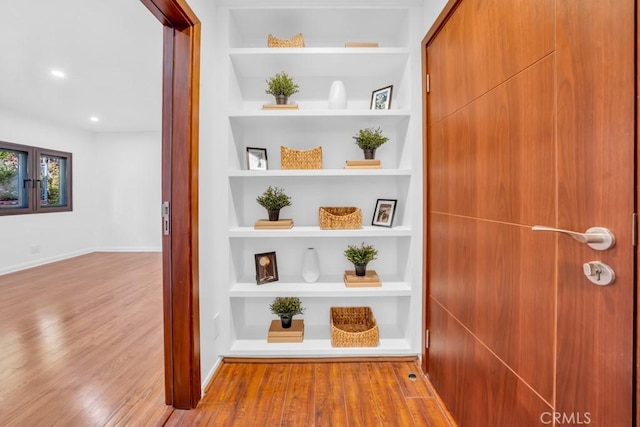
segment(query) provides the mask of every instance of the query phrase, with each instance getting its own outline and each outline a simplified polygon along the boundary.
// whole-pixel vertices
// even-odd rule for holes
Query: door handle
[[[569,236],[581,243],[586,244],[593,249],[603,251],[612,248],[615,244],[615,237],[609,229],[602,227],[593,227],[588,229],[585,233],[581,233],[557,228],[536,225],[532,227],[532,231],[548,231],[561,233]]]

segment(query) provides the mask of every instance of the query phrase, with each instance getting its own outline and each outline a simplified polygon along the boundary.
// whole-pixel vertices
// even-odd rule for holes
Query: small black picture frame
[[[246,148],[247,162],[247,166],[248,170],[268,170],[267,150],[264,148],[248,147]]]
[[[375,206],[374,213],[372,221],[372,226],[392,227],[397,203],[397,199],[378,199]]]
[[[256,283],[259,285],[271,282],[279,281],[276,254],[276,252],[269,252],[256,254],[255,255]]]
[[[370,109],[373,110],[389,110],[391,107],[392,96],[393,88],[393,84],[373,91],[372,93]]]

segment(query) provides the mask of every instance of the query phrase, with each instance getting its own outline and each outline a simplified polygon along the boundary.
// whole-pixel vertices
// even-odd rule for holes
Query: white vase
[[[320,278],[319,261],[318,254],[314,248],[307,248],[303,256],[302,267],[302,276],[304,281],[308,283],[314,283]]]
[[[328,102],[329,109],[347,109],[347,99],[345,87],[342,81],[337,80],[332,83],[329,93],[329,97]]]

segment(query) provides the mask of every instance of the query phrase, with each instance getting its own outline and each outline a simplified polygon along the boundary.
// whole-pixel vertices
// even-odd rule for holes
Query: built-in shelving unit
[[[219,7],[220,59],[225,66],[224,108],[227,125],[220,134],[220,144],[228,158],[228,169],[220,172],[220,178],[226,180],[228,208],[225,245],[220,247],[230,264],[220,272],[227,287],[217,292],[221,299],[223,355],[263,357],[385,355],[420,354],[422,315],[422,171],[421,158],[419,50],[421,8],[412,6],[390,7],[248,7]],[[380,346],[371,348],[332,348],[330,342],[329,309],[333,306],[363,306],[371,307],[380,328]],[[305,337],[303,343],[266,343],[267,326],[274,317],[267,307],[275,296],[300,296],[305,307]],[[383,286],[376,288],[346,288],[342,280],[343,270],[352,268],[342,254],[347,245],[364,242],[374,244],[379,251],[378,259],[369,265],[379,273]],[[269,185],[283,187],[293,200],[293,205],[282,210],[281,217],[294,219],[294,228],[285,230],[254,230],[253,223],[267,214],[254,200]],[[380,127],[391,141],[379,148],[376,157],[381,159],[383,169],[344,170],[345,160],[363,158],[351,137],[364,127]],[[261,105],[274,102],[264,91],[266,79],[281,70],[295,77],[301,91],[290,99],[300,107],[296,110],[262,110]],[[357,206],[363,211],[363,229],[350,230],[320,230],[317,210],[322,206]],[[280,145],[301,149],[323,146],[323,170],[280,170]],[[276,251],[280,281],[256,285],[254,254]],[[370,226],[376,199],[398,199],[393,228]],[[305,283],[301,276],[302,255],[306,247],[315,247],[320,257],[321,278],[314,284]],[[344,81],[349,102],[346,110],[328,109],[327,100],[329,88],[334,79]],[[299,32],[304,33],[306,48],[266,48],[267,34],[288,38]],[[376,111],[369,108],[372,90],[394,85],[391,110]],[[246,147],[267,148],[268,170],[246,170]],[[347,41],[376,41],[379,48],[344,48]]]

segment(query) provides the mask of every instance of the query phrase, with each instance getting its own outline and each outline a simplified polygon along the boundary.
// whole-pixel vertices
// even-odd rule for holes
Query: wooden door
[[[631,426],[634,406],[633,396],[635,267],[632,228],[635,206],[635,0],[451,0],[424,40],[425,65],[430,91],[425,100],[427,217],[426,322],[430,332],[430,347],[423,360],[439,394],[461,426],[510,426],[588,424],[598,426]],[[530,230],[538,224],[582,232],[593,226],[608,227],[618,239],[615,248],[598,252],[564,235]],[[613,267],[618,278],[611,286],[594,286],[583,274],[583,262],[601,261]]]

